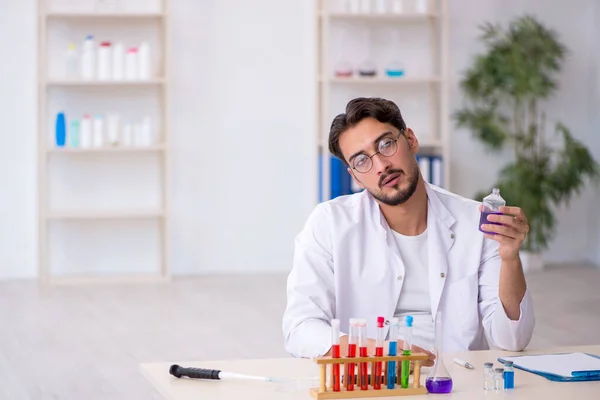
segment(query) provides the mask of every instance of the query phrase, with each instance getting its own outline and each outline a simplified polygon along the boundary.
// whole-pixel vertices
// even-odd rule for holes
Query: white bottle
[[[86,149],[92,147],[92,121],[89,115],[84,115],[84,116],[81,122],[80,129],[80,147]]]
[[[106,41],[101,43],[98,49],[97,64],[97,80],[111,80],[112,65],[111,58],[112,54],[112,50],[111,43]]]
[[[143,120],[142,123],[142,145],[145,146],[150,146],[154,144],[154,138],[152,130],[151,122],[150,118],[146,116]]]
[[[371,0],[360,0],[360,12],[363,13],[370,13],[371,11]]]
[[[124,80],[124,50],[123,46],[119,41],[113,46],[112,57],[112,78],[115,80]]]
[[[123,129],[123,145],[127,147],[133,146],[133,142],[132,127],[131,123],[125,123]]]
[[[136,48],[132,48],[127,51],[125,58],[125,79],[130,80],[136,80],[138,75],[138,66],[137,68],[138,60],[138,52]]]
[[[109,113],[107,116],[107,141],[110,146],[116,146],[120,143],[119,134],[119,115],[115,113]]]
[[[65,55],[65,72],[64,77],[67,79],[76,79],[79,75],[79,62],[77,53],[76,48],[74,43],[70,43],[67,51]]]
[[[139,47],[138,52],[138,79],[142,80],[146,80],[150,79],[151,73],[150,67],[151,63],[150,56],[150,47],[148,42],[142,42]]]
[[[389,0],[376,0],[376,12],[380,14],[384,14],[388,12],[389,12]]]
[[[428,0],[416,0],[416,12],[419,13],[427,13],[428,11]]]
[[[400,14],[404,12],[404,1],[406,0],[391,0],[392,2],[392,12],[398,14]]]
[[[88,35],[84,41],[82,48],[81,61],[81,78],[85,80],[90,80],[95,79],[95,54],[94,39],[92,35]]]
[[[93,125],[93,147],[102,147],[104,143],[104,135],[103,118],[99,115],[94,118]]]
[[[359,1],[361,0],[346,0],[345,3],[345,11],[349,13],[359,13],[360,10],[360,6]]]
[[[135,147],[139,147],[143,146],[142,127],[142,126],[141,122],[137,122],[133,124],[133,144]]]

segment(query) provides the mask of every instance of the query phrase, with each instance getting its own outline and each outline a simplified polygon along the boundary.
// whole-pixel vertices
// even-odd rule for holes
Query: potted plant
[[[465,98],[465,106],[454,114],[457,127],[467,128],[491,150],[500,151],[509,146],[514,156],[511,162],[500,170],[496,185],[508,205],[516,205],[522,208],[528,218],[530,231],[522,248],[521,256],[525,270],[539,269],[543,266],[541,252],[547,248],[555,231],[555,207],[568,204],[570,199],[581,191],[587,181],[598,179],[600,167],[585,146],[573,137],[567,126],[559,121],[547,122],[542,106],[556,91],[558,75],[567,50],[559,40],[556,33],[548,29],[532,16],[526,15],[512,20],[506,29],[490,23],[483,24],[481,40],[485,46],[485,52],[476,56],[474,62],[461,79],[460,86]],[[547,125],[551,125],[561,143],[557,147],[555,138],[549,137]],[[485,192],[477,193],[475,198],[479,201],[490,192],[490,187]]]

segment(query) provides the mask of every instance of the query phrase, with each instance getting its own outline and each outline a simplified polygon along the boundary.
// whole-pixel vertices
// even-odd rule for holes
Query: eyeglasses
[[[375,155],[380,154],[385,157],[389,157],[395,154],[398,147],[397,142],[400,136],[403,132],[401,131],[399,136],[395,138],[391,137],[385,137],[381,139],[378,143],[378,151],[370,156],[364,154],[360,154],[353,159],[351,167],[357,171],[361,173],[366,173],[370,171],[373,165],[372,159]]]

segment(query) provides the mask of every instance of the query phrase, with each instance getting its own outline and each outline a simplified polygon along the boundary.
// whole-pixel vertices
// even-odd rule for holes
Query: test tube
[[[338,319],[334,319],[331,321],[332,345],[332,349],[331,354],[332,358],[340,358],[340,322]],[[340,364],[333,364],[333,391],[340,391]]]
[[[347,357],[351,358],[356,357],[356,348],[358,336],[358,330],[357,319],[352,318],[349,322],[350,326],[349,330],[348,343],[348,348]],[[350,391],[354,391],[355,367],[355,363],[350,362],[346,364],[347,366],[347,372],[345,376],[346,386],[346,390]]]
[[[400,324],[398,318],[391,318],[391,324],[389,334],[389,343],[388,356],[397,356],[397,345],[398,335]],[[387,389],[394,389],[396,380],[396,361],[389,361],[387,368]]]
[[[358,322],[358,332],[360,352],[360,357],[368,357],[367,344],[368,346],[366,327],[367,321],[364,319],[360,319]],[[360,362],[360,386],[361,390],[367,390],[369,382],[368,371],[368,362]]]
[[[413,317],[409,315],[406,316],[405,329],[405,335],[403,345],[403,356],[411,356],[412,340],[412,329]],[[403,360],[401,363],[401,388],[408,388],[409,383],[410,369],[410,360]]]
[[[377,317],[377,334],[375,348],[375,356],[383,356],[384,332],[384,317]],[[382,371],[382,362],[375,362],[375,367],[373,373],[374,377],[373,382],[373,388],[377,390],[381,389]]]

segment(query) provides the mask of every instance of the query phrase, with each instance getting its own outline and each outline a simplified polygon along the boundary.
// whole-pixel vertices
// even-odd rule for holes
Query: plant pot
[[[520,253],[520,257],[524,273],[539,271],[544,270],[544,263],[543,258],[541,253],[538,252],[522,251]]]

